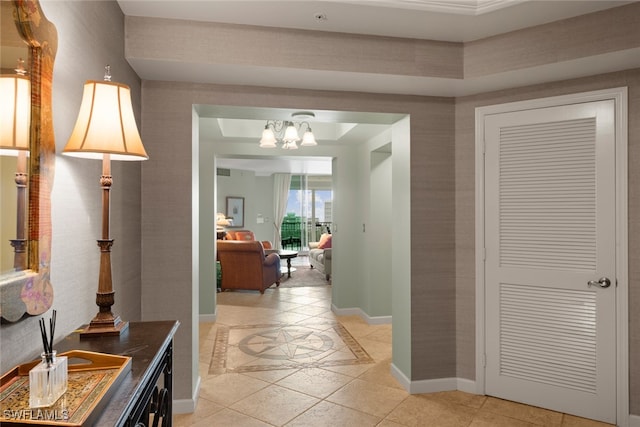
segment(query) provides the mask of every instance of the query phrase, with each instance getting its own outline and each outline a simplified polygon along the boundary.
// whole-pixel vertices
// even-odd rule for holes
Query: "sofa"
[[[262,293],[274,283],[279,287],[281,277],[280,258],[275,252],[265,256],[262,242],[254,241],[217,240],[217,256],[221,266],[221,281],[220,286],[221,290],[232,289],[257,290]]]
[[[326,280],[330,280],[331,276],[332,252],[332,235],[328,233],[322,235],[320,241],[316,242],[309,242],[309,261],[312,269],[314,268],[325,275]]]

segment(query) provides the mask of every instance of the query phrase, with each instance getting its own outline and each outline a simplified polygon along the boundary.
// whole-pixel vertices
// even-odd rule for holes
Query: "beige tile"
[[[404,390],[398,381],[391,375],[390,366],[390,359],[385,359],[383,362],[377,363],[370,369],[358,377],[359,379],[378,385],[382,385],[399,389]]]
[[[184,427],[191,426],[193,423],[193,414],[174,414],[172,418],[172,426],[179,427]]]
[[[562,427],[611,427],[614,425],[593,420],[577,417],[572,415],[564,414],[563,416]]]
[[[290,422],[285,425],[288,427],[316,427],[339,426],[354,426],[361,427],[374,426],[378,425],[380,418],[332,403],[326,401],[322,401]]]
[[[224,406],[216,403],[205,398],[199,398],[193,415],[194,422],[210,416],[224,409]]]
[[[304,314],[304,311],[298,312],[286,311],[288,312],[281,312],[273,315],[272,319],[280,323],[293,324],[301,322],[313,317],[310,315]]]
[[[228,369],[232,369],[241,366],[254,364],[258,358],[255,356],[247,354],[235,346],[227,346],[227,354],[226,365]]]
[[[475,417],[469,427],[534,427],[537,425],[528,422],[481,410]]]
[[[391,345],[392,341],[392,332],[391,325],[384,325],[380,326],[377,326],[373,332],[363,337],[370,340],[378,341],[386,344]]]
[[[316,316],[316,318],[319,318],[331,320],[338,320],[338,316],[334,313],[332,311],[328,310],[328,311]]]
[[[302,314],[312,316],[316,316],[326,312],[330,310],[326,307],[320,307],[312,305],[307,305],[291,310],[288,312]]]
[[[404,425],[385,419],[376,426],[378,427],[405,427]]]
[[[229,373],[207,378],[201,383],[200,396],[213,402],[226,406],[230,405],[268,386],[269,383],[253,378],[234,373]]]
[[[482,407],[482,410],[517,419],[539,425],[550,426],[560,426],[562,422],[562,414],[554,411],[544,409],[504,400],[491,397],[488,397]]]
[[[375,366],[374,364],[370,364],[366,363],[368,364],[343,365],[323,366],[323,370],[324,369],[350,376],[356,378]]]
[[[331,300],[331,287],[313,288],[286,288],[268,291],[263,295],[253,292],[226,292],[218,295],[218,321],[199,324],[199,371],[202,378],[201,394],[194,414],[173,415],[173,426],[241,426],[254,427],[279,425],[298,426],[365,426],[396,427],[421,426],[522,427],[536,425],[572,427],[612,427],[606,424],[493,398],[456,391],[409,396],[391,375],[391,325],[369,325],[357,316],[336,316],[328,310]],[[311,357],[288,360],[273,360],[245,355],[236,345],[243,338],[262,330],[258,328],[243,328],[247,325],[260,325],[268,329],[294,324],[327,336],[333,341],[332,348],[321,354],[321,363],[340,363],[319,368],[303,364],[318,363]],[[237,368],[237,373],[209,374],[208,370],[217,331],[221,327],[229,327],[229,362],[246,364]],[[378,363],[352,363],[354,356],[334,328],[337,320]]]
[[[328,397],[326,400],[345,406],[376,416],[383,418],[408,396],[408,392],[385,386],[371,387],[371,384],[361,380],[356,379],[351,382]]]
[[[347,348],[343,348],[339,350],[332,350],[324,355],[322,355],[322,362],[335,361],[356,361],[357,359],[351,351]]]
[[[365,351],[376,361],[381,361],[386,359],[391,358],[392,354],[391,346],[382,342],[366,339],[368,338],[358,338],[357,340]]]
[[[401,403],[388,415],[386,419],[410,427],[420,427],[424,426],[437,427],[465,427],[469,425],[478,411],[477,409],[461,405],[455,405],[445,402],[429,399],[422,395],[414,395],[410,396]]]
[[[302,369],[295,373],[277,382],[278,385],[319,398],[325,398],[354,379],[345,375],[317,368],[308,368]]]
[[[274,369],[270,370],[250,372],[243,372],[242,375],[246,375],[263,381],[271,383],[275,383],[284,378],[298,371],[297,369]]]
[[[431,400],[434,400],[455,405],[462,405],[471,407],[477,409],[481,408],[487,398],[486,396],[473,394],[460,391],[447,391],[445,392],[441,392],[425,394],[423,396]]]
[[[243,414],[248,415],[274,425],[281,426],[285,424],[319,402],[319,399],[282,387],[275,385],[270,386],[232,405],[231,408]]]
[[[227,408],[225,408],[214,415],[203,419],[192,425],[200,427],[246,427],[269,427],[270,425],[247,415],[245,415]]]

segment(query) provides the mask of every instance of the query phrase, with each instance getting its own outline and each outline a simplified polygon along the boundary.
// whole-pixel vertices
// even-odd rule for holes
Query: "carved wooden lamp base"
[[[81,338],[93,337],[110,336],[118,336],[128,329],[129,323],[121,320],[119,316],[117,316],[113,323],[105,324],[98,322],[94,322],[95,319],[79,334]]]
[[[96,295],[96,302],[100,309],[100,310],[85,329],[80,333],[80,337],[114,336],[118,336],[128,328],[129,323],[121,320],[120,316],[114,315],[111,311],[111,307],[114,302],[114,296],[115,292],[102,293],[98,292]]]

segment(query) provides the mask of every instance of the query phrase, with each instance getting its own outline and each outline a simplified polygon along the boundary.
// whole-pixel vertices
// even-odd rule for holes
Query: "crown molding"
[[[531,0],[428,0],[370,0],[366,1],[351,1],[347,3],[360,4],[369,4],[367,5],[401,9],[420,10],[420,11],[472,16],[480,15],[520,4]]]

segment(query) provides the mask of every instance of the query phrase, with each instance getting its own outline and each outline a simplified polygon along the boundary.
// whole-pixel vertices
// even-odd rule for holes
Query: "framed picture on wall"
[[[227,218],[232,218],[233,222],[231,227],[235,227],[235,228],[244,226],[244,197],[226,197],[226,212]]]

